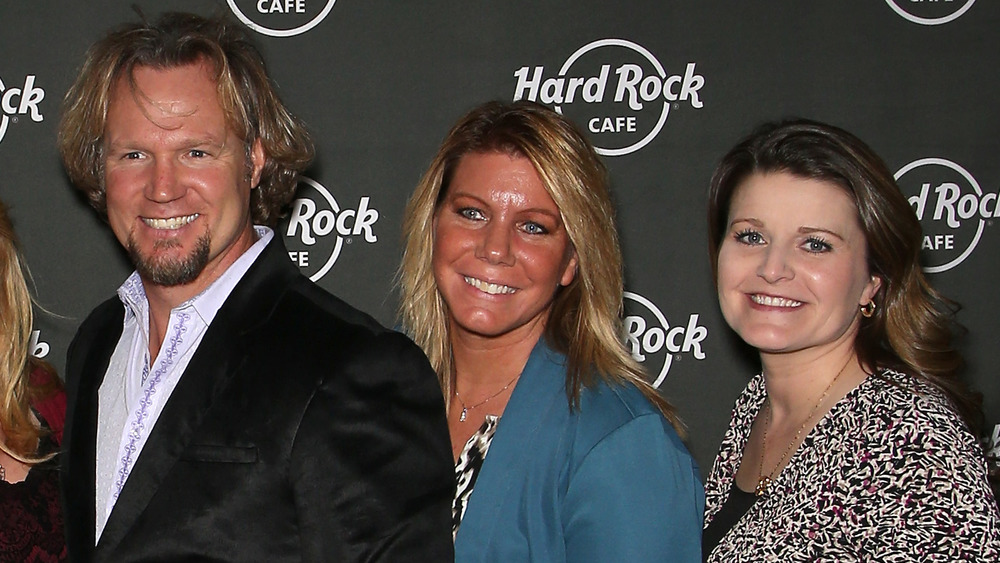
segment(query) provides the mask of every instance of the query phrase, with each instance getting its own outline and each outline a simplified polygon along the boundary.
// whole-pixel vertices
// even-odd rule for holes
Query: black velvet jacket
[[[156,423],[129,476],[95,548],[95,454],[99,388],[122,330],[123,306],[117,296],[99,306],[81,326],[69,350],[66,374],[69,403],[61,471],[69,554],[74,561],[133,561],[206,559],[216,561],[452,561],[450,515],[454,470],[440,388],[424,355],[408,338],[390,330],[309,282],[290,262],[280,237],[274,237],[220,309]]]

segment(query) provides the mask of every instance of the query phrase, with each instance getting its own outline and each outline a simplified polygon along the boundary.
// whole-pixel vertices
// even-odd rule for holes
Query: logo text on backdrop
[[[305,33],[320,24],[327,16],[335,4],[335,0],[227,0],[231,10],[240,21],[256,32],[273,37],[288,37]]]
[[[19,120],[20,116],[28,117],[32,122],[42,122],[44,118],[38,105],[45,98],[45,92],[42,88],[35,86],[36,75],[29,75],[24,78],[23,85],[6,85],[0,78],[0,142],[4,138],[10,124]]]
[[[549,105],[588,130],[597,152],[605,156],[619,156],[634,152],[645,146],[659,134],[672,110],[686,105],[696,109],[702,108],[701,90],[705,84],[705,77],[698,74],[695,62],[686,61],[677,64],[671,74],[652,53],[640,45],[624,39],[602,39],[582,46],[568,58],[555,75],[547,73],[544,66],[523,66],[512,74],[517,79],[513,100],[527,99]]]
[[[1000,207],[998,203],[998,193],[985,193],[976,179],[965,168],[954,162],[943,158],[924,158],[909,163],[896,172],[895,178],[921,223],[923,232],[922,251],[925,271],[929,273],[943,272],[959,265],[973,253],[987,226],[993,224],[993,219],[1000,218]]]
[[[41,334],[40,330],[32,330],[28,348],[32,356],[42,359],[48,355],[51,348],[47,342],[41,341]]]
[[[624,321],[625,337],[626,344],[632,356],[638,361],[644,364],[650,375],[654,377],[653,385],[658,388],[666,378],[675,357],[680,358],[686,353],[698,360],[705,359],[702,343],[708,335],[707,327],[699,325],[699,314],[690,314],[685,322],[671,326],[666,317],[654,303],[641,295],[627,291],[624,293],[626,314]]]
[[[302,177],[297,197],[292,204],[291,213],[283,222],[283,230],[290,259],[315,283],[329,272],[337,260],[345,243],[351,244],[358,239],[372,244],[378,241],[373,227],[379,218],[379,212],[371,206],[371,199],[367,196],[361,196],[355,208],[342,208],[329,190],[314,180]]]

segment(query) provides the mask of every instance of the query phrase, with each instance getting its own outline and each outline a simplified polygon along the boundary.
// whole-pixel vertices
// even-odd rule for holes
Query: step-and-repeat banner
[[[705,224],[706,188],[714,166],[725,151],[760,122],[788,116],[810,117],[845,127],[873,146],[895,172],[924,228],[924,258],[931,283],[964,306],[958,318],[970,330],[962,343],[972,384],[983,392],[995,456],[1000,428],[1000,290],[1000,204],[1000,69],[1000,3],[993,0],[869,0],[744,2],[716,0],[567,1],[229,0],[147,0],[137,2],[149,16],[167,10],[225,13],[250,28],[288,105],[306,121],[317,140],[318,154],[281,229],[292,260],[313,280],[388,324],[395,324],[393,276],[400,256],[400,228],[405,201],[449,127],[470,108],[486,100],[532,99],[557,109],[585,128],[611,170],[627,267],[627,344],[679,409],[690,428],[690,447],[705,472],[710,466],[736,396],[757,367],[728,330],[718,310],[707,258]],[[96,304],[110,296],[131,270],[109,230],[65,179],[54,144],[59,105],[89,45],[112,25],[137,19],[129,0],[36,0],[0,4],[0,197],[10,205],[33,274],[40,307],[32,348],[62,370],[67,346],[80,322]]]

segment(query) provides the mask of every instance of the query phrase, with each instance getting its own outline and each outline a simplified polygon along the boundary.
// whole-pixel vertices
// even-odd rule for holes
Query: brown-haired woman
[[[0,340],[0,561],[60,561],[66,558],[62,515],[59,503],[58,468],[52,459],[60,446],[66,403],[61,383],[50,366],[30,355],[29,346],[32,329],[32,303],[26,282],[24,267],[11,221],[4,205],[0,202]]]
[[[736,403],[731,422],[706,486],[705,553],[706,561],[994,561],[1000,557],[1000,516],[986,477],[985,459],[977,438],[981,423],[978,401],[956,377],[962,359],[952,346],[952,306],[926,282],[919,265],[920,225],[884,163],[861,140],[838,128],[812,121],[796,120],[761,126],[725,156],[713,176],[709,198],[709,239],[720,305],[728,324],[761,355],[762,373],[753,378]]]

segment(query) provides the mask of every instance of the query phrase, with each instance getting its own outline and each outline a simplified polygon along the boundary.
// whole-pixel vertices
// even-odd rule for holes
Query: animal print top
[[[770,488],[727,533],[706,560],[713,562],[765,561],[772,562],[827,561],[831,562],[1000,561],[1000,514],[987,481],[985,461],[980,446],[939,390],[909,375],[886,370],[869,377],[834,406],[810,432]],[[728,430],[706,484],[705,526],[712,521],[729,494],[753,421],[766,396],[762,376],[754,377],[737,401]]]
[[[452,512],[453,540],[457,533],[459,526],[464,515],[478,475],[481,469],[499,421],[500,417],[496,415],[486,415],[483,425],[468,440],[456,464],[455,472],[456,480],[456,489]]]

